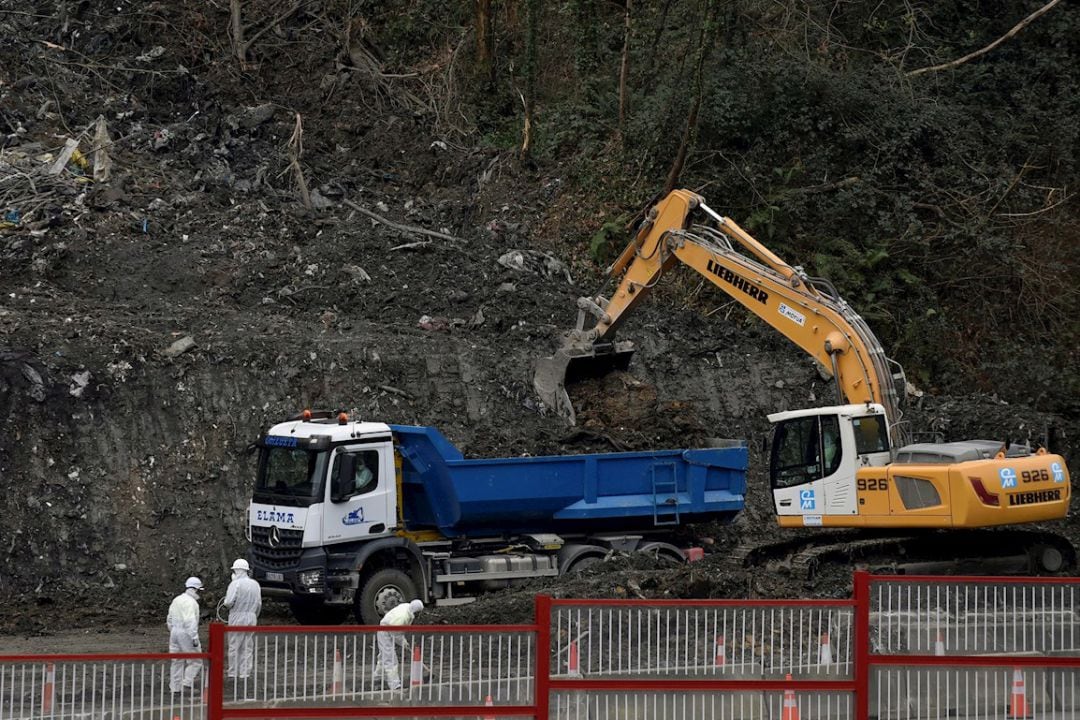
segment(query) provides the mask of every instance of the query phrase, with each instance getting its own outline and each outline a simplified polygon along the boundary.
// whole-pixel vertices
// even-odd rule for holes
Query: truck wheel
[[[565,574],[570,575],[579,574],[584,571],[601,563],[603,558],[597,555],[587,555],[577,559],[566,569]]]
[[[682,564],[686,562],[686,558],[678,548],[666,542],[651,542],[641,545],[636,551],[654,557],[657,561],[664,560],[678,564]]]
[[[348,606],[327,605],[321,601],[303,600],[291,600],[290,605],[290,612],[300,625],[336,625],[341,623],[348,617],[349,611]]]
[[[354,613],[357,621],[362,624],[377,625],[384,614],[400,603],[408,602],[419,597],[415,584],[410,576],[404,572],[395,568],[385,568],[372,574],[363,585],[354,608]]]

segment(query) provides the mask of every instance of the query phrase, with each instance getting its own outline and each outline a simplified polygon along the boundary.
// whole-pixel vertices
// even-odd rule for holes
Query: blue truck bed
[[[552,532],[647,529],[656,525],[709,520],[731,521],[743,509],[746,483],[747,449],[741,444],[722,448],[486,459],[465,459],[459,450],[433,427],[391,425],[402,461],[402,499],[405,522],[408,529],[437,529],[446,537]]]

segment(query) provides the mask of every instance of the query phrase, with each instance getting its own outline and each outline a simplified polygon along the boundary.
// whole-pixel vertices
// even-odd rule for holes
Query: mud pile
[[[368,420],[436,425],[470,456],[690,446],[718,436],[749,439],[755,469],[767,412],[831,400],[830,390],[799,352],[742,314],[710,317],[682,306],[677,289],[661,291],[624,329],[640,346],[632,371],[574,391],[581,424],[572,429],[540,407],[530,388],[533,359],[552,350],[575,318],[574,299],[601,286],[601,270],[587,255],[582,229],[596,212],[555,168],[523,169],[513,156],[447,132],[384,84],[375,103],[370,78],[330,55],[302,57],[276,70],[240,72],[157,30],[154,23],[111,14],[105,3],[80,3],[52,12],[0,16],[0,148],[0,517],[0,627],[35,632],[70,624],[154,621],[187,574],[224,587],[230,560],[245,551],[245,510],[255,468],[245,449],[262,428],[305,406],[349,409]],[[744,593],[746,579],[710,578],[706,565],[657,571],[626,568],[581,577],[559,590],[582,595],[676,593],[680,596]],[[771,531],[764,478],[755,470],[748,513],[731,528],[707,530],[721,542]],[[929,403],[949,429],[980,430],[985,402]],[[1038,434],[1050,420],[995,405],[994,434]],[[67,138],[109,154],[110,176],[94,180],[92,166],[65,151]],[[185,29],[198,19],[191,3],[149,6]],[[515,619],[526,593],[495,598],[496,618]],[[108,80],[92,81],[94,69],[64,43],[109,63]],[[294,159],[304,172],[310,209],[295,184]],[[298,116],[302,118],[303,155],[297,150]]]

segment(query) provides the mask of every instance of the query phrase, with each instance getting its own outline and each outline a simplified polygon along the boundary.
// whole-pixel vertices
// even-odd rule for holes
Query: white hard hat
[[[188,588],[203,589],[203,583],[198,577],[192,576],[187,579],[185,583],[185,587]]]
[[[414,599],[414,600],[410,602],[409,609],[414,615],[420,612],[424,609],[424,605],[422,601],[418,599]]]
[[[233,570],[239,570],[250,571],[249,564],[246,559],[236,559],[231,568]]]

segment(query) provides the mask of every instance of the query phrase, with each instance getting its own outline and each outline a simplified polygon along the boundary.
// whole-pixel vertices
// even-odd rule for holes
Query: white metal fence
[[[639,603],[598,605],[557,601],[552,610],[552,676],[626,677],[631,676],[762,678],[807,677],[840,679],[851,676],[853,655],[853,607],[845,604],[801,606],[794,605],[709,603],[700,605]]]
[[[379,651],[377,631],[343,627],[339,632],[312,632],[262,629],[254,634],[254,663],[249,677],[226,680],[224,695],[226,705],[253,704],[265,707],[296,704],[415,705],[482,705],[488,700],[501,705],[524,705],[533,702],[536,651],[534,633],[511,628],[445,632],[401,631],[386,634],[404,642],[394,642],[392,672],[388,672]]]
[[[182,687],[175,694],[170,687],[171,660],[107,661],[86,659],[78,661],[0,663],[0,720],[176,720],[200,720],[205,717],[206,672],[204,667],[190,689]]]
[[[853,700],[851,694],[826,692],[784,694],[773,691],[747,692],[696,692],[572,691],[553,694],[549,717],[558,720],[848,720],[853,717]]]
[[[1080,616],[1077,605],[1078,584],[1001,583],[989,581],[951,581],[876,582],[871,585],[870,612],[872,649],[878,654],[973,655],[992,653],[1067,655],[1080,655]]]
[[[1072,720],[1080,715],[1080,680],[1076,669],[1034,668],[1003,667],[879,667],[873,672],[869,697],[871,717],[911,720],[942,720],[946,718],[1038,718],[1042,720]]]

